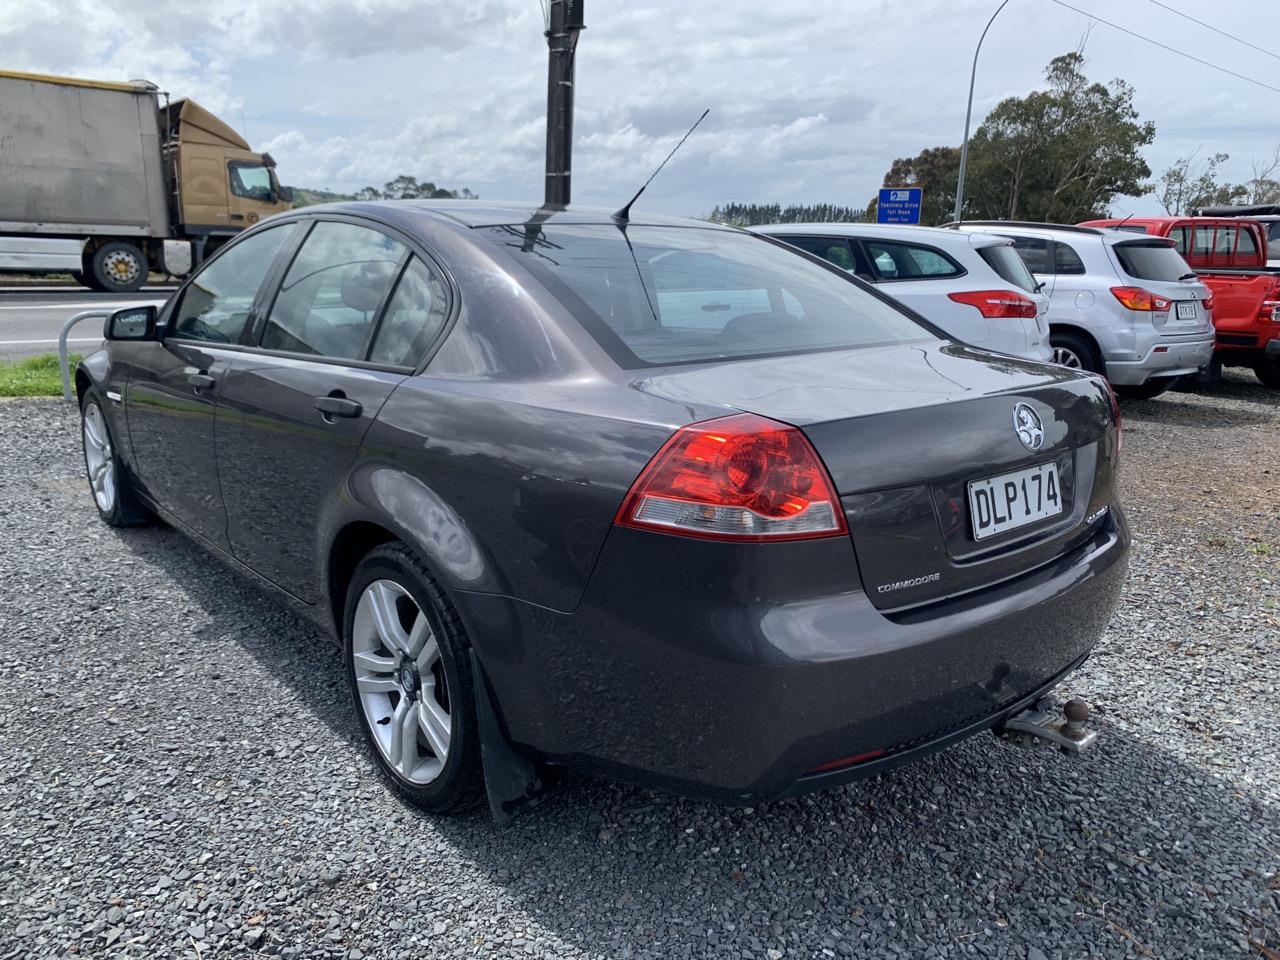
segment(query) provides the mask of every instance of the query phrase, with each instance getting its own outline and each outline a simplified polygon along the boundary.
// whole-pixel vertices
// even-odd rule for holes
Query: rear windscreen
[[[1163,244],[1123,243],[1114,246],[1114,251],[1123,271],[1130,277],[1135,279],[1157,281],[1176,281],[1195,273],[1174,247]]]
[[[979,255],[1002,279],[1028,292],[1035,292],[1038,284],[1031,274],[1024,260],[1012,244],[978,248]]]
[[[488,228],[490,241],[501,245],[579,320],[622,367],[637,367],[789,354],[936,339],[936,335],[850,278],[760,236],[723,230],[679,227],[550,224],[536,227],[514,226]]]

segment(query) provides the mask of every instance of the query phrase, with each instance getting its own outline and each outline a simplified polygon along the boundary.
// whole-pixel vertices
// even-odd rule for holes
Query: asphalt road
[[[77,312],[96,309],[114,310],[133,305],[164,302],[174,287],[144,288],[133,294],[100,293],[76,288],[0,288],[0,360],[7,360],[57,351],[58,338],[65,321]],[[101,343],[101,321],[87,320],[72,330],[69,345],[73,352],[88,353]]]

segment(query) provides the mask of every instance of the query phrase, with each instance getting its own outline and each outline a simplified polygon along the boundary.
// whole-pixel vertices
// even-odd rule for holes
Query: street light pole
[[[966,113],[964,136],[961,152],[953,220],[958,223],[962,218],[971,118],[978,60],[983,42],[993,22],[1010,0],[1003,0],[992,15],[982,33],[974,54]]]

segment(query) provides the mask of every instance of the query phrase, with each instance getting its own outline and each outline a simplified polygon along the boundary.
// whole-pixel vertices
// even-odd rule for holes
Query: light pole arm
[[[981,35],[974,53],[966,112],[964,135],[962,144],[953,220],[958,223],[962,220],[962,216],[965,188],[965,182],[972,110],[978,61],[983,42],[994,21],[1010,0],[1003,0],[988,21]]]

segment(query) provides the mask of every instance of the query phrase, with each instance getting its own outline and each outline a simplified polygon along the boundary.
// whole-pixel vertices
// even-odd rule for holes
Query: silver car
[[[1173,240],[1124,231],[1062,225],[1005,221],[969,221],[959,226],[960,231],[1001,235],[1010,238],[1049,298],[1048,320],[1055,362],[1105,375],[1119,395],[1147,399],[1163,393],[1181,376],[1194,374],[1211,361],[1214,347],[1211,292],[1175,249]]]

